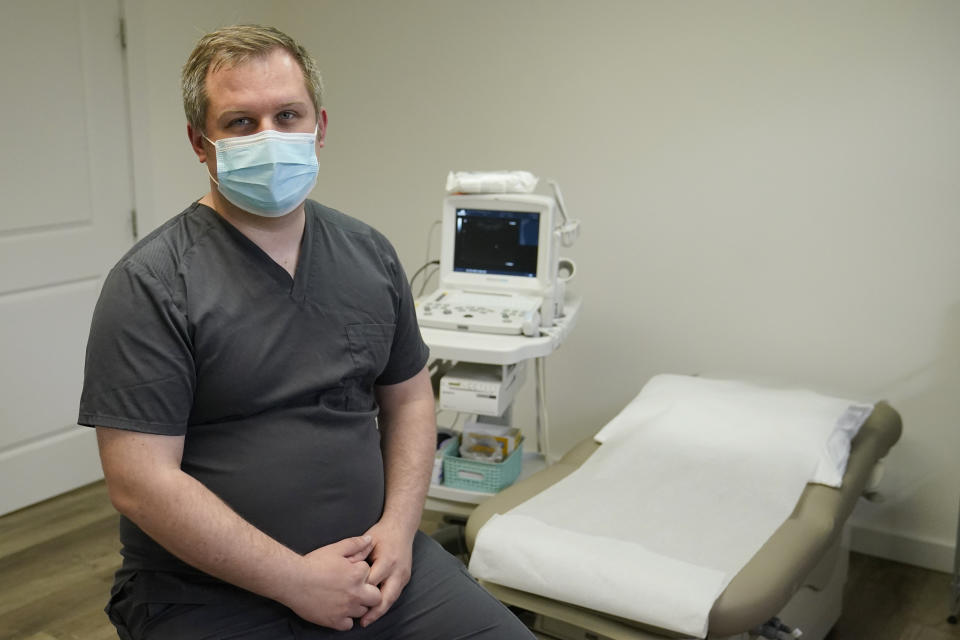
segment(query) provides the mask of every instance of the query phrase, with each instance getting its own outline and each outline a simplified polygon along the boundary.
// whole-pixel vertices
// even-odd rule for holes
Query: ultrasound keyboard
[[[522,334],[525,324],[529,325],[540,308],[542,301],[540,297],[515,294],[449,290],[439,290],[417,302],[417,316],[420,326],[424,327],[503,334]]]

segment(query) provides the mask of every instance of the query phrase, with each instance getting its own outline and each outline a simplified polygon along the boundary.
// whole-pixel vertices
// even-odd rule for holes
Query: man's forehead
[[[249,58],[241,62],[227,64],[225,61],[217,67],[211,64],[207,74],[206,87],[209,108],[219,111],[244,106],[231,103],[268,100],[286,103],[303,102],[310,102],[303,71],[294,58],[283,49],[275,49],[267,54]]]
[[[290,53],[281,48],[275,48],[265,53],[238,58],[220,57],[211,62],[206,75],[206,84],[234,84],[238,82],[246,83],[252,81],[256,81],[258,77],[262,80],[274,80],[283,78],[303,80],[303,70]]]

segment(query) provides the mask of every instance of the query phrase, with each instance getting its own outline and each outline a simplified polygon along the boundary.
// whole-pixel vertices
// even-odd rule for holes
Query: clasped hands
[[[343,631],[352,629],[355,619],[364,628],[384,615],[397,600],[410,578],[412,563],[412,535],[398,530],[381,521],[369,529],[364,536],[348,538],[317,549],[302,557],[303,564],[300,583],[292,587],[290,595],[282,601],[302,618],[319,625]]]

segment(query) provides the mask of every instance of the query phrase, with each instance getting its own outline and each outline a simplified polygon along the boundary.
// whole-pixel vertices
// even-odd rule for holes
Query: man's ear
[[[197,156],[200,163],[205,163],[207,159],[207,153],[203,143],[205,142],[202,134],[199,130],[195,130],[188,122],[187,129],[188,137],[194,152]]]
[[[323,147],[325,142],[325,137],[327,129],[328,117],[325,109],[321,107],[318,120],[317,145],[319,147]]]

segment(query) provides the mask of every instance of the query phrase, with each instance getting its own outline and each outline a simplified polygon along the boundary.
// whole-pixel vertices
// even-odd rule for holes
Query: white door
[[[93,308],[105,273],[132,243],[132,185],[119,0],[0,1],[0,221],[0,515],[102,477],[92,429],[76,426],[85,346]]]

